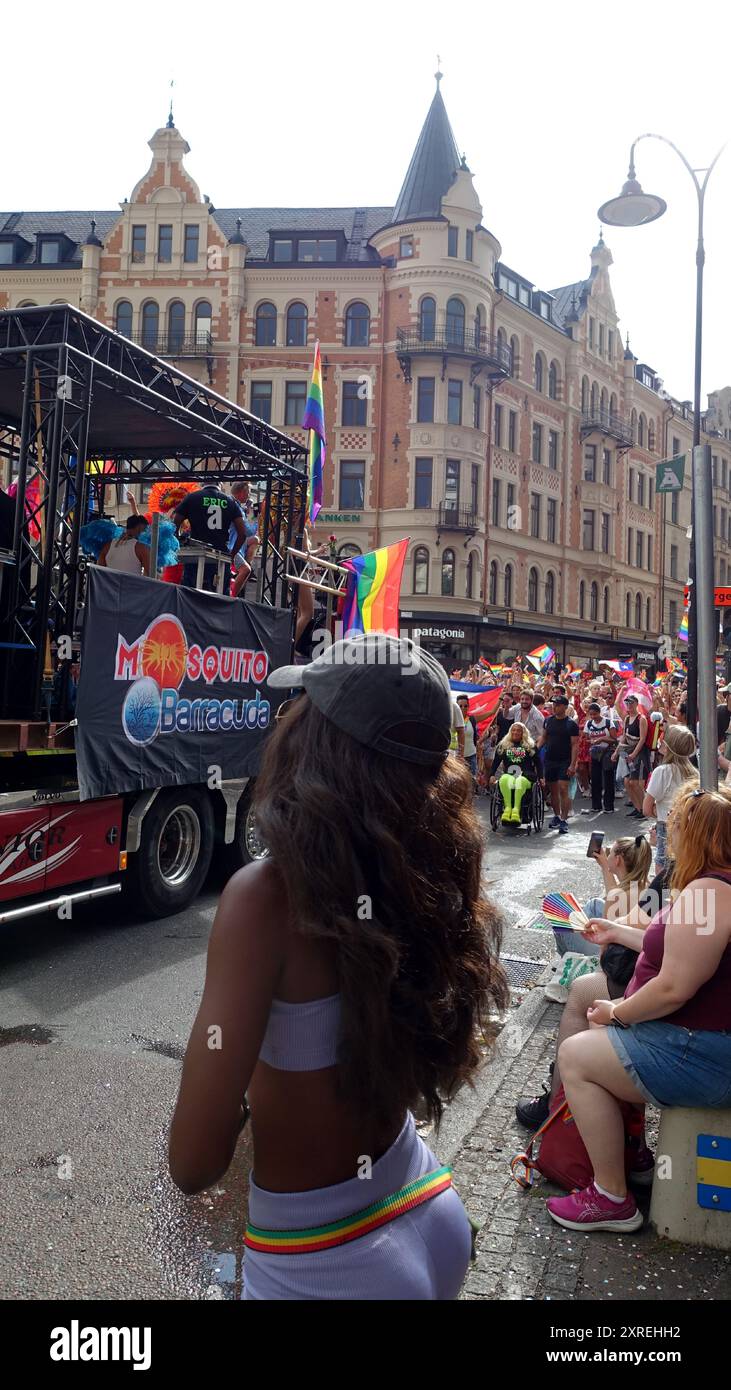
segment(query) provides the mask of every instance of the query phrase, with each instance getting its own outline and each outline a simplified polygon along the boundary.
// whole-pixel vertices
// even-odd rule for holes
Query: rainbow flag
[[[323,490],[323,474],[326,451],[326,442],[320,346],[316,343],[312,375],[309,387],[302,424],[302,428],[310,430],[308,484],[308,519],[313,525],[322,506]]]
[[[342,619],[344,634],[373,631],[381,631],[399,637],[399,601],[403,568],[409,540],[406,538],[387,547],[343,560],[341,566],[350,572],[346,584]]]
[[[688,614],[686,610],[683,616],[680,627],[677,634],[678,639],[687,643],[688,641]]]
[[[555,653],[548,645],[544,644],[527,654],[526,659],[539,671],[553,660]]]

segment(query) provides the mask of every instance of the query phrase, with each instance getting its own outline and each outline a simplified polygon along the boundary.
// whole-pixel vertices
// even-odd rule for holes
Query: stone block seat
[[[662,1110],[656,1154],[656,1167],[650,1209],[650,1221],[660,1235],[678,1241],[731,1252],[731,1109],[673,1108]]]

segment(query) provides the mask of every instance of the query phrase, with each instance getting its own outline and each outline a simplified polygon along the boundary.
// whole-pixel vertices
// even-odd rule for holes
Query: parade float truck
[[[268,671],[292,659],[293,585],[285,581],[287,547],[300,542],[306,461],[303,447],[180,371],[68,305],[0,312],[0,702],[0,923],[46,910],[68,918],[75,903],[127,891],[135,911],[158,917],[184,909],[199,891],[215,856],[230,872],[261,852],[251,814],[251,786],[274,710],[266,682]],[[142,510],[150,483],[192,477],[206,483],[249,479],[262,496],[261,552],[257,572],[246,587],[246,600],[98,567],[84,553],[81,535],[91,520],[111,515],[126,499],[127,487],[142,484]]]

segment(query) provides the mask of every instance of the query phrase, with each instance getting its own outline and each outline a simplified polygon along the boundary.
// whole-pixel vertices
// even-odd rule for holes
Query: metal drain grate
[[[503,955],[500,959],[506,974],[509,984],[513,987],[524,987],[535,982],[546,967],[545,961]]]

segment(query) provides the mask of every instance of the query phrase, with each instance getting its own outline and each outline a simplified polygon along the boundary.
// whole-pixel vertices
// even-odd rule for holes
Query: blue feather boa
[[[80,535],[80,544],[82,552],[96,561],[105,545],[123,534],[125,529],[110,519],[96,519],[81,528]],[[158,547],[158,570],[177,563],[180,548],[173,522],[161,518],[159,526]],[[138,539],[142,544],[150,546],[152,538],[151,528],[149,524]]]

